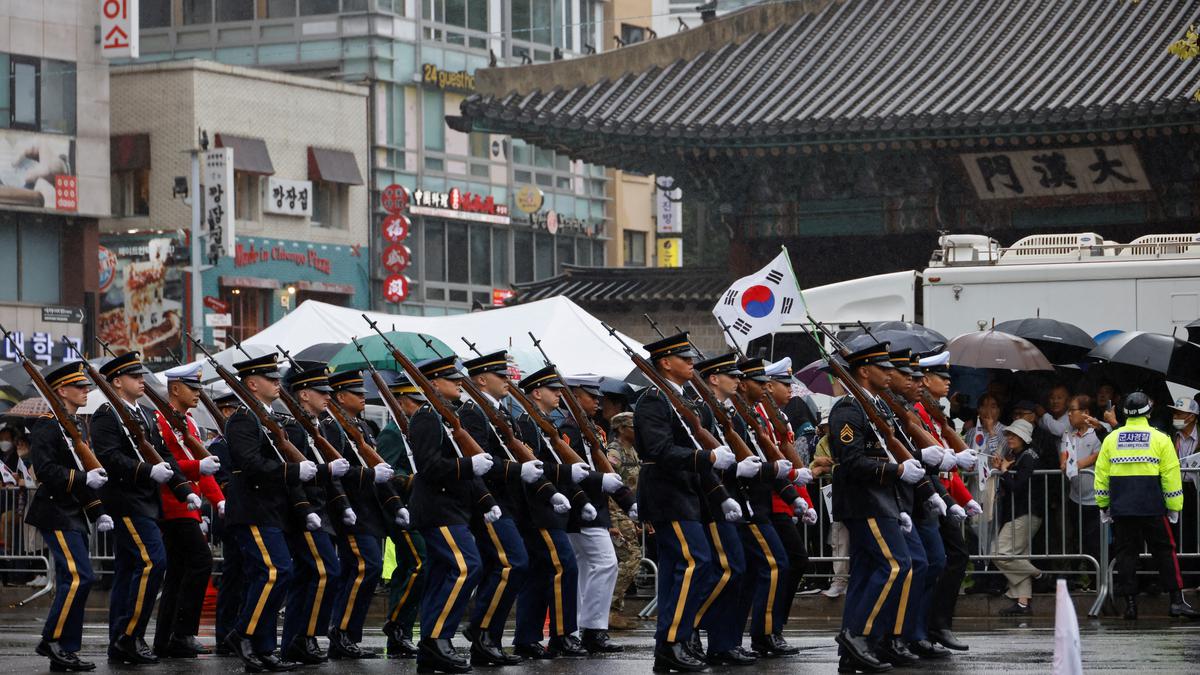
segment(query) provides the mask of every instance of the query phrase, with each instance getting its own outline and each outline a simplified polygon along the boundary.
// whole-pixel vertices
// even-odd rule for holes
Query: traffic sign
[[[409,202],[409,192],[404,186],[397,184],[391,184],[384,189],[381,194],[381,205],[384,210],[392,214],[397,214],[406,208]]]
[[[221,314],[229,313],[230,307],[228,302],[213,296],[205,296],[203,299],[203,305],[214,312]]]

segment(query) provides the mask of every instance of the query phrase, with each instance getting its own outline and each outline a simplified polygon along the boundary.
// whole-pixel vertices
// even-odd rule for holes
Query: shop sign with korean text
[[[497,203],[492,196],[484,196],[468,192],[464,193],[457,188],[451,188],[449,192],[439,192],[421,189],[415,190],[412,195],[412,205],[409,210],[412,214],[505,225],[510,224],[509,212],[507,204]]]
[[[1151,190],[1151,186],[1144,172],[1134,146],[1130,145],[1103,146],[1029,150],[1001,150],[959,155],[979,199],[1000,199],[1054,197]]]
[[[209,255],[234,257],[236,250],[234,216],[235,212],[233,150],[229,148],[218,148],[205,152],[203,160],[204,191],[204,221],[209,239]]]
[[[263,212],[281,215],[304,217],[312,215],[312,181],[300,180],[291,180],[269,176],[267,183],[263,206]]]
[[[110,59],[127,58],[136,59],[139,55],[139,0],[98,0],[100,9],[100,32],[101,54],[103,58]],[[36,5],[35,0],[24,0]]]

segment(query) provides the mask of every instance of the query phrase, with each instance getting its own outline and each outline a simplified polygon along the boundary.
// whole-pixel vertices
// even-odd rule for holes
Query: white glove
[[[585,463],[579,462],[570,465],[571,482],[578,484],[586,478],[590,472],[589,468]]]
[[[502,516],[501,510],[499,506],[493,506],[490,510],[484,513],[483,517],[486,523],[490,524],[495,522]]]
[[[1178,511],[1168,511],[1167,515],[1168,519],[1171,524],[1177,524],[1179,520],[1180,512]]]
[[[973,517],[982,513],[982,508],[976,500],[972,499],[966,504],[965,511],[968,517]]]
[[[604,493],[610,494],[614,493],[622,487],[624,486],[622,479],[617,473],[606,473],[602,475],[602,489]]]
[[[339,458],[329,463],[328,464],[330,475],[335,478],[338,478],[348,473],[351,465],[347,459],[343,458]]]
[[[185,503],[188,511],[198,511],[201,507],[201,499],[198,495],[191,493],[186,496]]]
[[[735,522],[742,519],[743,514],[740,506],[736,501],[731,498],[728,498],[721,503],[721,508],[727,522]]]
[[[106,514],[101,514],[95,522],[97,531],[102,533],[110,531],[114,528],[114,523],[111,517]]]
[[[585,522],[591,522],[598,516],[597,512],[594,506],[589,503],[585,503],[581,510],[580,517]]]
[[[818,517],[817,511],[812,508],[808,508],[805,512],[802,517],[803,522],[807,525],[813,525],[817,523]]]
[[[214,455],[211,455],[199,461],[199,471],[202,476],[210,476],[215,474],[220,468],[220,459]]]
[[[907,533],[911,531],[913,526],[910,515],[902,511],[899,515],[899,524],[902,532]]]
[[[926,504],[934,509],[941,516],[945,516],[947,513],[947,505],[940,495],[935,493],[930,496],[926,501]]]
[[[570,510],[571,507],[568,499],[565,495],[556,492],[551,496],[549,501],[555,513],[560,514],[565,513]]]
[[[712,452],[715,456],[712,465],[715,470],[721,471],[732,466],[736,458],[732,451],[724,444],[713,449]]]
[[[967,518],[967,513],[961,506],[954,504],[948,508],[948,517],[956,522],[961,522]]]
[[[385,462],[381,462],[373,467],[374,475],[374,482],[378,484],[385,483],[393,478],[394,472],[393,468]]]
[[[811,470],[805,466],[804,468],[796,469],[796,475],[792,482],[798,486],[803,486],[809,483],[813,480],[813,476]]]
[[[1112,519],[1109,513],[1108,509],[1101,509],[1100,512],[1100,523],[1112,524]]]
[[[759,474],[762,468],[762,459],[756,456],[749,456],[737,463],[736,474],[737,478],[750,478]]]
[[[308,460],[304,460],[298,463],[300,464],[298,470],[300,482],[309,482],[314,478],[317,472],[317,468],[315,462]]]
[[[543,462],[535,459],[522,463],[520,469],[521,480],[526,483],[531,484],[540,479],[544,474]]]
[[[87,472],[86,477],[86,486],[91,489],[96,490],[103,486],[107,481],[107,474],[104,468],[96,468]]]
[[[782,459],[775,462],[776,470],[776,479],[786,479],[793,466],[790,460]]]
[[[635,522],[639,520],[638,509],[638,505],[635,501],[631,506],[627,514],[629,518]]]
[[[352,508],[345,508],[342,515],[342,520],[344,524],[348,526],[352,526],[356,524],[357,520],[356,514]]]
[[[398,511],[395,520],[397,525],[403,528],[407,528],[410,523],[410,513],[407,508],[401,507]]]
[[[804,514],[804,512],[808,510],[809,505],[805,499],[800,496],[793,501],[793,510],[795,515],[800,516]]]
[[[225,509],[226,501],[222,500],[217,503],[217,508],[218,516],[222,518],[225,516]]]
[[[494,460],[489,453],[483,453],[471,457],[472,471],[477,476],[481,476],[485,474],[491,469],[494,464]]]
[[[166,483],[172,476],[174,472],[170,464],[164,461],[157,464],[151,467],[150,474],[153,481],[160,484]]]
[[[951,450],[943,448],[944,453],[941,464],[938,468],[940,472],[945,472],[950,470],[956,466],[957,462],[957,455]]]
[[[977,452],[973,450],[965,450],[954,455],[958,468],[963,471],[970,471],[974,469],[977,459]]]
[[[306,529],[309,531],[315,531],[321,528],[321,521],[320,516],[314,513],[311,513],[306,515]]]
[[[901,480],[911,484],[916,484],[926,475],[922,467],[920,462],[914,458],[903,461],[901,465],[902,469]]]
[[[944,450],[939,446],[934,445],[920,449],[920,457],[922,462],[932,467],[939,467],[944,455]]]
[[[209,518],[205,516],[201,518],[199,526],[202,533],[207,535],[210,529],[210,523]]]

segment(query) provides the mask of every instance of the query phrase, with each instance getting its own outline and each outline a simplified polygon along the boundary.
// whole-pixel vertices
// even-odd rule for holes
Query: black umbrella
[[[1122,364],[1161,374],[1168,381],[1195,388],[1200,388],[1200,346],[1168,335],[1138,331],[1132,331],[1117,335],[1103,342],[1089,353],[1090,357],[1116,364]]]
[[[600,378],[599,389],[603,394],[623,397],[626,401],[632,405],[637,391],[640,387],[636,388],[627,382],[616,378],[604,376]]]
[[[1188,341],[1195,343],[1200,343],[1200,319],[1197,320],[1190,323],[1185,326],[1188,333]]]
[[[302,360],[319,361],[327,363],[346,346],[346,343],[331,343],[318,343],[305,348],[291,355],[296,360]]]
[[[1095,340],[1086,332],[1074,325],[1048,318],[1027,318],[1008,321],[995,325],[994,330],[1003,332],[1026,339],[1038,347],[1052,364],[1072,364],[1081,362],[1096,346]]]
[[[889,342],[892,350],[909,349],[918,354],[942,351],[949,341],[945,336],[932,329],[917,323],[900,321],[867,322],[865,330],[861,328],[848,333],[841,341],[846,342],[867,334],[879,342]]]

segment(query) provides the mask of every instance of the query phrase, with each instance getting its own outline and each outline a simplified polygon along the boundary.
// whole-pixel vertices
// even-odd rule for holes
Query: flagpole
[[[781,245],[781,249],[788,267],[788,269],[792,276],[793,281],[804,307],[805,316],[809,316],[809,312],[806,301],[803,295],[803,288],[797,278],[790,258],[790,254],[785,245]],[[802,330],[808,333],[815,339],[817,336],[815,330],[805,326]]]

